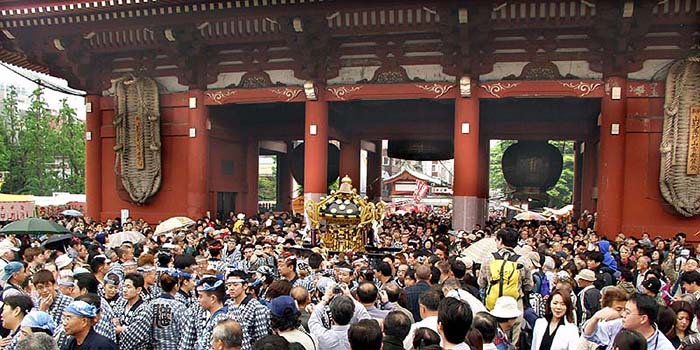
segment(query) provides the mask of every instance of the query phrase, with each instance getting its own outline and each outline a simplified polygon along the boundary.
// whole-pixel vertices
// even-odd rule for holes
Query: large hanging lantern
[[[292,162],[291,167],[292,175],[297,183],[302,184],[304,183],[304,149],[305,151],[304,143],[301,143],[294,148],[292,152]],[[330,184],[334,182],[339,176],[339,148],[333,144],[329,143],[328,148],[327,175],[327,183]]]
[[[454,158],[454,144],[452,141],[436,140],[390,140],[388,144],[387,155],[392,158],[420,161],[447,160]]]
[[[502,168],[505,179],[507,183],[516,188],[515,197],[524,197],[545,198],[547,190],[555,186],[559,179],[563,168],[563,158],[561,153],[558,148],[550,144],[546,141],[520,141],[507,148],[503,155],[502,162]]]

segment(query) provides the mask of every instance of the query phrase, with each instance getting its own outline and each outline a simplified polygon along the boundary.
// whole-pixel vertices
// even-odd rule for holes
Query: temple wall
[[[675,233],[683,231],[687,233],[690,240],[699,240],[693,234],[700,230],[700,217],[688,218],[678,215],[668,203],[662,198],[659,187],[660,163],[660,155],[659,148],[662,136],[663,120],[663,97],[646,97],[644,98],[627,98],[627,107],[624,196],[622,229],[625,234],[633,234],[638,235],[642,232],[648,232],[652,236],[661,235],[670,239]]]
[[[114,167],[115,153],[113,149],[115,142],[112,120],[114,113],[113,101],[111,97],[102,97],[100,103],[102,114],[101,138],[102,144],[102,165],[101,169],[102,181],[102,197],[100,221],[121,216],[121,209],[129,209],[131,218],[142,218],[152,224],[176,215],[186,215],[187,166],[188,154],[188,125],[187,121],[188,111],[187,94],[172,94],[170,95],[161,95],[160,101],[161,113],[161,144],[162,180],[159,192],[151,198],[147,206],[140,206],[120,198]],[[128,195],[124,191],[121,196]]]

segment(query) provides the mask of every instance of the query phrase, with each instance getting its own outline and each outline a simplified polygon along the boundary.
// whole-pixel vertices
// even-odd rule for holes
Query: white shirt
[[[576,350],[579,342],[579,336],[578,329],[575,324],[569,323],[565,318],[564,324],[559,326],[558,330],[554,336],[550,350]],[[540,345],[543,338],[549,327],[549,321],[543,317],[536,320],[536,322],[533,331],[532,345],[531,350],[539,350]]]
[[[482,302],[470,293],[462,289],[454,289],[447,293],[446,297],[452,297],[463,301],[467,303],[470,307],[473,315],[481,311],[488,312],[486,308]]]
[[[434,331],[439,334],[437,327],[438,321],[438,316],[431,316],[426,318],[425,318],[418,322],[412,325],[408,335],[404,340],[404,348],[407,350],[413,349],[413,341],[416,330],[423,327],[428,328]]]

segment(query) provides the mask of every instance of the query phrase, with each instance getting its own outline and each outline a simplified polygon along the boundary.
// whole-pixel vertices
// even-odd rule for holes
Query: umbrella
[[[65,216],[78,217],[82,217],[83,215],[80,211],[72,209],[68,209],[61,212],[62,215]]]
[[[0,229],[0,234],[11,234],[34,233],[69,233],[69,231],[64,227],[52,221],[36,218],[29,218],[13,222]]]
[[[483,238],[466,248],[462,253],[462,257],[471,261],[475,263],[481,263],[485,257],[492,253],[497,251],[498,247],[495,238]]]
[[[548,219],[544,216],[538,213],[531,212],[527,211],[528,212],[522,212],[515,216],[516,221],[517,220],[524,221],[547,221]]]
[[[157,226],[154,232],[157,235],[170,232],[188,227],[195,224],[195,221],[187,217],[173,217],[164,221]]]
[[[109,236],[109,241],[108,246],[112,248],[119,247],[125,242],[136,243],[140,242],[146,239],[144,235],[139,232],[135,231],[123,231],[125,232],[120,232]]]
[[[72,238],[77,237],[70,233],[68,234],[59,234],[50,236],[47,240],[42,243],[42,246],[47,249],[57,250],[65,252],[65,247]]]

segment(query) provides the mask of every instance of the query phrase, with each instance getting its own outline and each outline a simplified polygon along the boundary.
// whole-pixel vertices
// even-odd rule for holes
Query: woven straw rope
[[[115,86],[116,112],[113,123],[115,128],[115,173],[121,176],[122,183],[133,202],[143,204],[160,189],[161,181],[161,153],[160,130],[159,99],[158,90],[155,80],[148,78],[125,77],[114,81]],[[138,167],[137,156],[137,147],[141,144],[144,162],[142,168]],[[137,135],[136,122],[137,118],[141,118],[141,135]]]
[[[700,215],[700,175],[687,175],[687,159],[689,147],[690,123],[690,106],[700,106],[700,57],[690,57],[675,63],[670,67],[666,82],[666,89],[664,109],[664,122],[662,140],[660,149],[661,155],[660,189],[664,199],[672,205],[677,212],[687,217]]]

